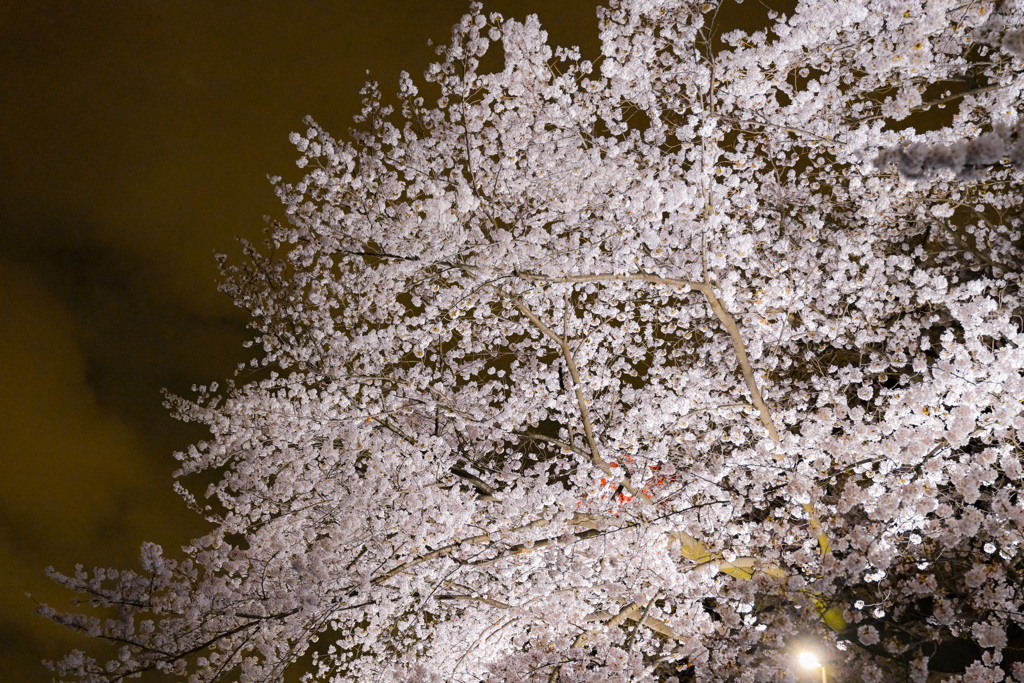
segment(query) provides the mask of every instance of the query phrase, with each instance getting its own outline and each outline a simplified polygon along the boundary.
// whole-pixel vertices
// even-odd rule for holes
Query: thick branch
[[[659,590],[648,602],[640,616],[636,626],[630,635],[626,643],[625,648],[626,652],[630,652],[640,630],[643,627],[651,609],[660,594]]]
[[[646,610],[641,611],[633,601],[627,604],[614,616],[605,611],[597,611],[584,618],[584,622],[604,622],[611,627],[617,626],[627,619],[637,624],[637,628],[644,626],[669,639],[678,640],[679,636],[666,622],[648,615],[650,607],[654,602],[657,596],[648,603]]]
[[[449,469],[451,473],[473,485],[478,493],[478,500],[483,500],[493,502],[502,502],[495,495],[495,489],[478,477],[467,471],[461,468],[453,466]]]
[[[668,286],[687,288],[701,292],[705,295],[712,310],[729,333],[738,361],[743,376],[753,404],[758,410],[761,423],[767,430],[774,443],[779,443],[779,436],[768,407],[765,403],[758,388],[737,323],[714,293],[714,288],[710,283],[663,277],[651,274],[638,273],[634,274],[616,274],[612,273],[551,277],[533,273],[520,273],[519,277],[526,280],[559,283],[582,283],[602,281],[639,281]],[[562,346],[563,342],[546,327],[540,327],[546,334]],[[563,354],[569,359],[567,349],[563,347]],[[535,324],[544,325],[538,320]],[[520,304],[520,310],[525,310]]]
[[[582,388],[580,376],[567,341],[558,335],[540,320],[531,310],[521,303],[517,303],[516,307],[521,312],[546,336],[553,340],[560,349],[565,360],[573,381],[576,399],[584,426],[585,433],[590,449],[590,456],[593,463],[610,477],[614,478],[611,468],[600,455]]]
[[[735,320],[719,300],[709,286],[704,293],[712,310],[729,333],[736,353],[741,371],[750,394],[752,402],[758,411],[762,425],[766,428],[773,442],[778,444],[780,439],[769,410],[760,393],[746,351],[738,326]]]

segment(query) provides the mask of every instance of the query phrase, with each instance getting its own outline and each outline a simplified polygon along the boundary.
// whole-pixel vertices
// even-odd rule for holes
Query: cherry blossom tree
[[[1024,414],[1021,182],[1024,7],[1017,0],[804,0],[784,13],[746,4],[742,17],[764,16],[760,30],[736,29],[737,5],[666,0],[614,0],[601,13],[601,59],[549,45],[536,17],[521,23],[472,7],[419,85],[403,74],[394,108],[369,83],[356,130],[339,140],[315,124],[292,136],[305,177],[275,183],[288,217],[239,265],[224,264],[225,290],[252,315],[257,358],[231,382],[171,400],[177,417],[207,425],[211,438],[179,455],[183,481],[212,481],[205,491],[176,486],[213,529],[172,560],[152,543],[142,548],[141,570],[51,573],[56,580],[93,601],[98,613],[43,613],[120,648],[109,664],[76,651],[54,666],[65,679],[111,682],[154,669],[195,681],[278,681],[288,671],[331,681],[564,681],[783,680],[793,677],[794,646],[813,642],[836,680],[927,680],[931,672],[955,672],[965,681],[1024,680],[1022,445]]]

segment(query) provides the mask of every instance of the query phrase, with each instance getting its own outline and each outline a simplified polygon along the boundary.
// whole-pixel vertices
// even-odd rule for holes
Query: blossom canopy
[[[960,673],[968,681],[1024,679],[1013,645],[1023,638],[1021,430],[1024,426],[1021,194],[1024,12],[1019,1],[803,0],[785,11],[743,6],[747,18],[766,12],[759,30],[735,28],[735,3],[619,0],[600,10],[601,56],[592,63],[575,48],[552,48],[536,16],[516,22],[473,5],[420,83],[403,73],[393,108],[370,82],[355,130],[338,139],[313,122],[292,137],[304,175],[294,183],[274,179],[287,219],[269,226],[267,249],[249,247],[244,264],[223,264],[225,291],[251,313],[258,356],[232,380],[171,401],[178,417],[208,426],[211,436],[182,454],[178,490],[213,527],[172,560],[153,544],[143,545],[141,570],[51,573],[56,580],[93,600],[100,613],[43,612],[118,647],[109,664],[77,651],[53,666],[65,680],[113,681],[155,669],[193,681],[281,681],[286,671],[329,681],[567,681],[778,680],[793,674],[796,641],[815,641],[836,680],[926,680],[930,671]]]

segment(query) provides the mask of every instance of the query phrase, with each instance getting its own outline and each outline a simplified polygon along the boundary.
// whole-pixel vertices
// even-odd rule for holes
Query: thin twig
[[[1009,87],[1012,83],[998,84],[981,87],[934,100],[923,102],[919,105],[910,108],[911,113],[927,109],[933,106],[937,106],[946,104],[968,96],[981,94]],[[884,118],[883,114],[878,114],[867,117],[848,121],[851,123],[863,123],[879,119]]]

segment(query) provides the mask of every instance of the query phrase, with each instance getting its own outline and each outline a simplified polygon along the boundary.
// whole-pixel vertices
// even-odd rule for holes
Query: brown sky
[[[246,321],[217,290],[213,252],[237,253],[234,236],[258,238],[263,214],[280,215],[266,174],[295,175],[294,154],[286,138],[309,113],[338,135],[348,127],[367,68],[390,91],[401,68],[420,75],[432,56],[427,40],[443,41],[469,3],[449,0],[241,1],[125,0],[121,2],[8,0],[0,6],[0,459],[0,679],[30,682],[51,679],[39,662],[82,643],[34,614],[34,598],[59,602],[68,598],[43,576],[47,564],[71,572],[76,564],[130,567],[143,540],[154,540],[174,549],[203,529],[171,491],[172,453],[203,434],[169,419],[161,405],[161,387],[185,393],[192,384],[225,378],[247,355],[241,347]],[[495,0],[484,6],[514,17],[536,12],[555,41],[596,50],[594,0]]]

